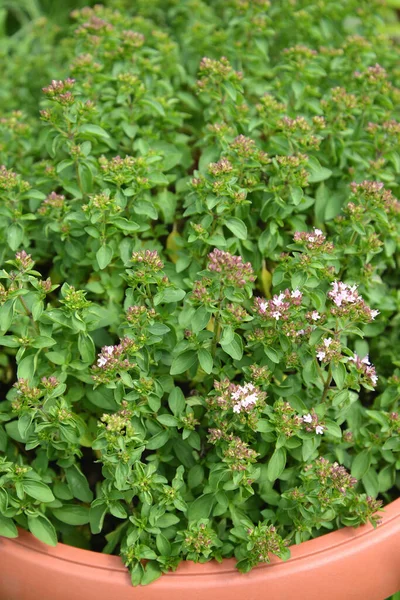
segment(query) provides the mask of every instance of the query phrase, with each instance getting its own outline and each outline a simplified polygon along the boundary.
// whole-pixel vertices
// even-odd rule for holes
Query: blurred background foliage
[[[0,68],[3,76],[0,91],[0,111],[22,109],[25,113],[36,112],[41,88],[53,78],[59,79],[67,75],[66,45],[61,42],[71,23],[70,14],[72,10],[96,4],[96,0],[0,0]],[[165,18],[163,6],[167,7],[171,2],[155,0],[115,0],[104,0],[102,4],[116,8],[135,8],[135,12],[144,16],[150,10],[154,19],[155,8],[158,8],[160,26]],[[384,22],[381,33],[400,39],[400,0],[383,0],[381,10]]]

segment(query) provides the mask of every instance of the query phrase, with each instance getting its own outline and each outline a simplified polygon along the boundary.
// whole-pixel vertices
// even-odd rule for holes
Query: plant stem
[[[214,318],[215,319],[214,328],[214,335],[212,343],[212,353],[213,359],[215,356],[218,342],[220,337],[221,329],[221,325],[217,317],[220,312],[223,299],[224,287],[222,280],[220,283],[219,297],[217,302],[218,308]]]
[[[214,335],[212,343],[212,356],[214,359],[216,352],[218,343],[221,331],[221,326],[219,321],[218,321],[215,316]]]
[[[329,365],[329,367],[326,381],[325,382],[323,393],[322,397],[321,402],[325,402],[326,400],[332,378],[332,372],[331,365]]]
[[[19,296],[19,299],[23,307],[26,314],[29,318],[34,329],[37,334],[41,333],[40,332],[39,329],[37,325],[33,319],[32,314],[25,302],[22,296]]]

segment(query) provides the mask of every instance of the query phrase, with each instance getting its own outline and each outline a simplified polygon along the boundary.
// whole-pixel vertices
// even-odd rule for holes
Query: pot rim
[[[349,549],[354,550],[353,545],[371,543],[369,539],[374,534],[382,538],[386,537],[390,534],[389,530],[395,521],[400,521],[400,498],[385,506],[381,524],[374,528],[369,523],[358,528],[346,527],[299,544],[290,546],[291,558],[285,561],[273,556],[270,563],[257,565],[253,570],[269,569],[290,564],[302,560],[309,561],[314,556],[336,551],[340,546],[346,546],[343,550]],[[63,561],[103,570],[126,573],[127,569],[119,556],[108,555],[67,545],[60,542],[54,547],[48,546],[38,540],[26,530],[19,528],[19,537],[8,540],[35,552]],[[169,572],[163,575],[168,577],[209,575],[238,573],[235,565],[237,561],[233,558],[223,560],[221,564],[214,560],[204,563],[194,563],[190,561],[183,561],[175,572]]]

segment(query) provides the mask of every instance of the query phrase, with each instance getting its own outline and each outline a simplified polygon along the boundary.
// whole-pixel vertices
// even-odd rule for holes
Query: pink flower
[[[245,411],[254,407],[259,399],[259,390],[252,383],[248,383],[241,386],[235,386],[231,394],[231,399],[236,402],[233,407],[233,412],[238,413]]]
[[[254,282],[256,278],[250,262],[244,263],[241,256],[235,256],[227,252],[216,249],[208,255],[209,261],[207,267],[209,271],[220,273],[223,279],[239,287],[243,287],[249,283]]]
[[[335,281],[332,285],[332,290],[328,292],[328,297],[334,302],[335,306],[331,311],[333,315],[342,316],[351,316],[356,319],[371,322],[379,313],[379,311],[373,310],[367,305],[362,297],[357,290],[357,285],[353,285],[351,286],[342,282]]]
[[[309,413],[303,416],[303,421],[306,423],[312,423],[313,419],[311,414]]]
[[[370,363],[368,355],[361,359],[356,353],[354,356],[349,358],[349,362],[353,362],[357,370],[365,379],[367,384],[371,385],[374,387],[377,385],[378,379],[374,365]]]

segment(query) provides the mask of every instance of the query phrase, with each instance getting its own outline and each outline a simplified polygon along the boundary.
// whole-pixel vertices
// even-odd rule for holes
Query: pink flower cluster
[[[330,337],[323,339],[321,344],[317,347],[316,357],[317,355],[318,360],[324,363],[328,363],[334,360],[339,360],[341,356],[341,347],[339,342]]]
[[[229,160],[225,158],[221,158],[218,162],[214,163],[211,163],[208,167],[209,172],[213,175],[216,176],[229,173],[232,172],[233,168],[232,165]]]
[[[360,183],[352,182],[350,185],[352,192],[355,196],[359,198],[360,202],[358,209],[364,208],[364,210],[368,210],[368,204],[366,207],[363,198],[364,198],[370,201],[375,207],[383,209],[386,213],[396,215],[400,212],[400,202],[393,195],[390,189],[384,189],[384,185],[382,182],[365,180]],[[353,202],[349,202],[347,208],[351,214],[357,211],[356,206]]]
[[[156,273],[164,268],[164,264],[161,260],[157,251],[145,250],[141,250],[132,253],[131,260],[132,264],[137,264],[145,267],[146,271]]]
[[[220,273],[226,281],[239,287],[243,287],[249,283],[254,282],[256,278],[252,267],[249,262],[243,264],[243,260],[241,256],[235,256],[227,252],[215,249],[208,255],[209,261],[207,267],[209,271]]]
[[[323,250],[327,252],[333,250],[333,245],[330,243],[326,243],[326,237],[320,229],[314,228],[313,232],[295,232],[293,238],[295,242],[300,242],[304,243],[307,248],[311,250],[318,249],[323,247]]]
[[[298,289],[291,291],[287,288],[285,291],[273,296],[272,300],[268,300],[256,297],[254,301],[254,309],[261,317],[268,319],[275,319],[276,321],[288,319],[291,306],[297,306],[301,304],[302,298],[302,294]]]
[[[235,402],[233,408],[233,412],[238,413],[251,409],[257,404],[258,398],[257,388],[251,383],[247,383],[242,386],[238,385],[235,390],[231,393],[231,397]]]
[[[351,314],[351,316],[361,320],[372,321],[379,314],[379,310],[372,310],[365,302],[357,290],[357,285],[351,286],[342,282],[336,281],[332,283],[332,290],[328,292],[328,296],[334,303],[336,307],[331,310],[332,314],[336,316],[347,316]]]
[[[349,361],[353,362],[358,372],[364,376],[367,383],[374,387],[377,385],[378,377],[376,373],[375,367],[370,363],[368,355],[361,359],[356,353],[354,356],[349,358]]]
[[[247,443],[243,441],[240,437],[230,434],[226,439],[228,442],[228,446],[223,451],[223,462],[227,463],[233,471],[245,471],[250,465],[256,461],[258,454],[255,450],[251,449]]]
[[[130,362],[126,355],[131,352],[136,350],[137,348],[135,341],[125,336],[118,345],[109,346],[105,346],[102,348],[95,365],[92,368],[94,373],[93,377],[94,381],[101,383],[108,383],[119,371],[126,371],[134,367],[134,364]]]
[[[42,88],[42,90],[47,97],[58,102],[63,105],[71,105],[74,101],[74,97],[70,91],[73,87],[75,83],[75,80],[71,78],[67,78],[67,79],[63,81],[59,80],[53,80],[49,86]]]
[[[235,414],[251,412],[253,408],[261,406],[266,397],[266,393],[262,391],[259,387],[251,383],[246,383],[242,385],[238,385],[231,382],[227,379],[214,382],[214,387],[219,393],[219,395],[208,399],[208,404],[222,410],[228,410],[232,409]]]
[[[15,255],[15,263],[19,270],[24,271],[30,270],[34,266],[34,262],[30,254],[27,254],[25,250],[24,250],[17,252]]]
[[[344,467],[335,462],[332,464],[326,459],[321,457],[315,461],[315,473],[324,487],[328,483],[335,489],[342,494],[345,494],[348,489],[353,487],[357,484],[357,479],[353,478]]]
[[[64,195],[60,195],[53,191],[47,196],[38,210],[38,213],[44,215],[48,214],[52,208],[58,209],[62,209],[64,207],[65,197]]]
[[[325,429],[323,425],[319,424],[319,422],[317,414],[313,411],[312,412],[307,414],[302,417],[303,423],[305,424],[305,428],[307,432],[310,432],[315,431],[316,435],[321,435],[323,434]]]

